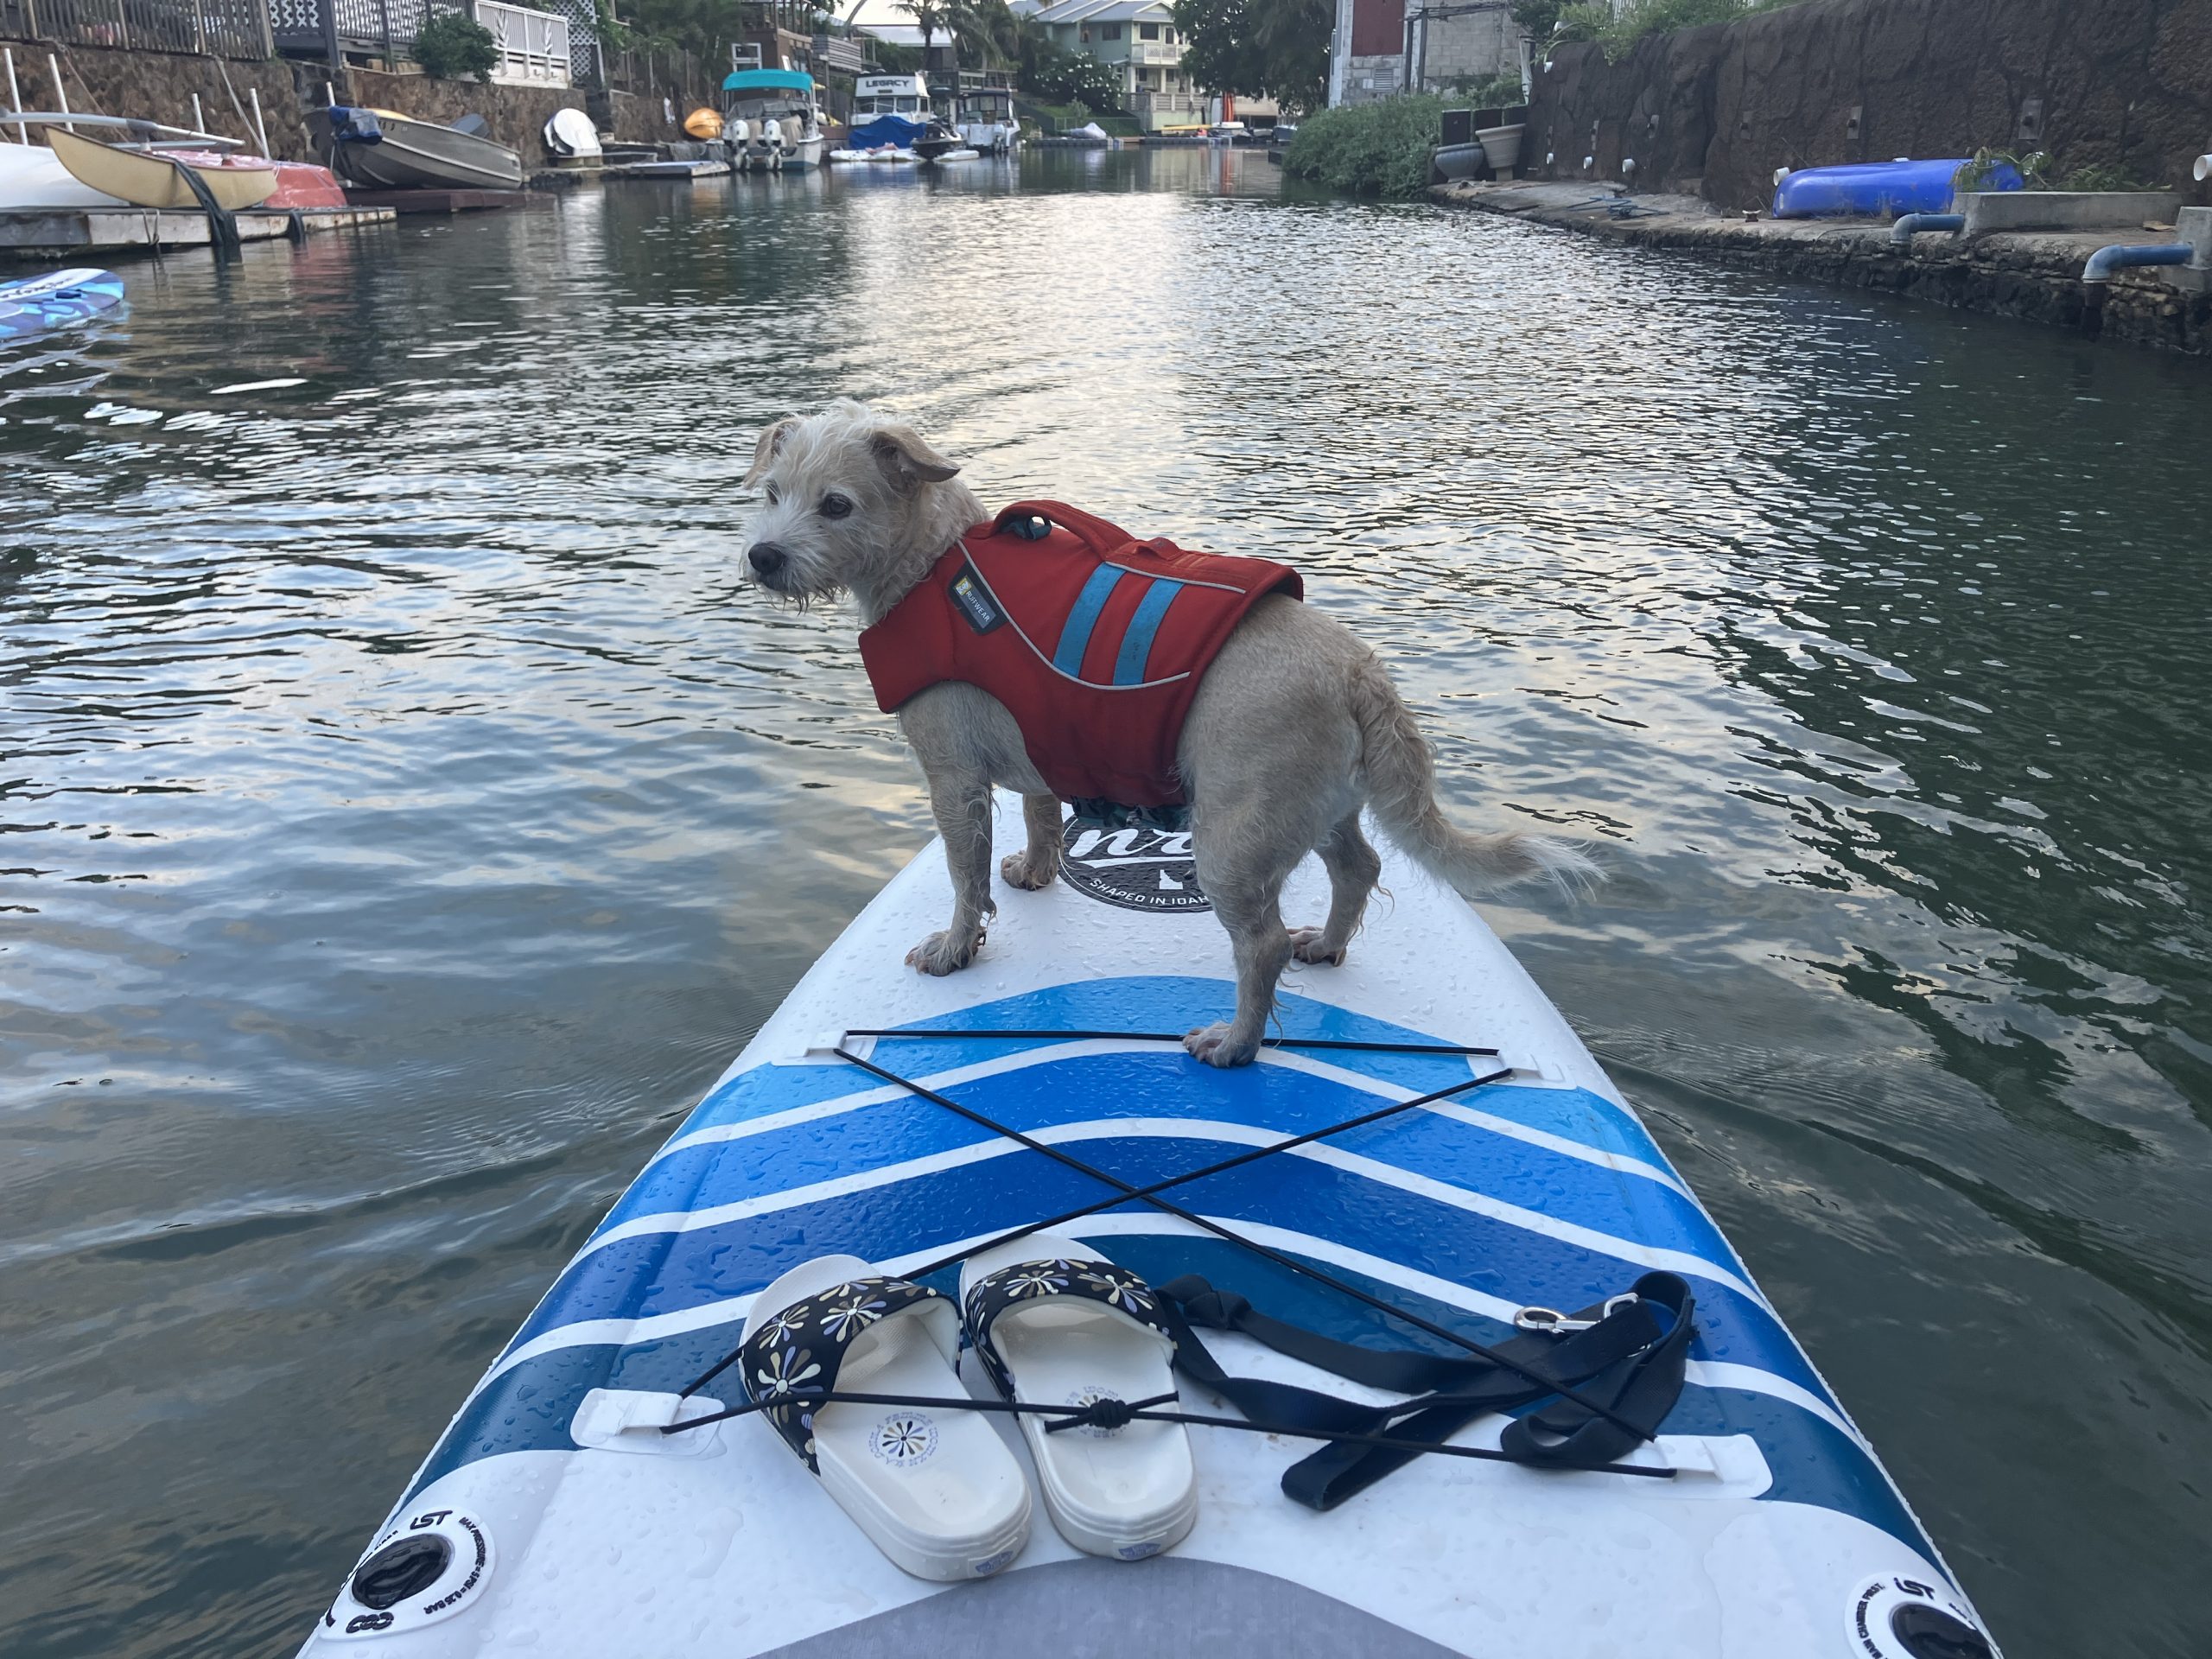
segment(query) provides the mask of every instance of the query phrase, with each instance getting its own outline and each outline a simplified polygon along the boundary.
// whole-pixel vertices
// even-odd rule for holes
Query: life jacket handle
[[[1042,518],[1076,534],[1095,556],[1104,558],[1131,546],[1137,539],[1112,523],[1068,505],[1052,500],[1021,500],[1001,510],[994,522],[994,531],[1002,531],[1010,520],[1023,518]]]

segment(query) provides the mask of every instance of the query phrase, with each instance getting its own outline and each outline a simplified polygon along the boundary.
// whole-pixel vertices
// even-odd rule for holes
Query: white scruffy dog
[[[1462,891],[1483,891],[1541,874],[1567,884],[1595,875],[1594,866],[1572,848],[1537,836],[1467,834],[1446,821],[1434,799],[1428,747],[1375,654],[1322,612],[1280,594],[1259,600],[1206,669],[1180,736],[1177,763],[1191,804],[1192,844],[1199,883],[1231,938],[1238,977],[1235,1018],[1190,1033],[1185,1047],[1219,1067],[1245,1065],[1255,1055],[1287,962],[1340,963],[1379,874],[1379,859],[1360,830],[1362,807],[1422,867]],[[960,535],[991,517],[948,461],[912,430],[849,400],[810,417],[779,420],[761,435],[747,481],[766,491],[747,556],[751,580],[796,604],[851,592],[868,626],[885,617]],[[951,923],[910,951],[908,962],[932,976],[965,968],[982,943],[989,914],[990,792],[995,785],[1023,794],[1027,848],[1001,861],[1001,875],[1012,887],[1034,890],[1053,880],[1061,861],[1061,806],[1032,765],[1013,714],[977,686],[946,681],[914,696],[896,715],[923,767],[956,893]],[[1287,930],[1278,908],[1284,880],[1309,851],[1319,850],[1332,881],[1332,906],[1323,926]]]

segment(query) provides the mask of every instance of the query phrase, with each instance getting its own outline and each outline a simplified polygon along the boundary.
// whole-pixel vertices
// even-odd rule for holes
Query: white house
[[[1160,0],[1010,0],[1010,8],[1018,14],[1035,17],[1054,45],[1066,51],[1091,56],[1116,73],[1122,82],[1123,105],[1147,130],[1205,123],[1208,118],[1207,99],[1180,67],[1184,47],[1169,6]]]

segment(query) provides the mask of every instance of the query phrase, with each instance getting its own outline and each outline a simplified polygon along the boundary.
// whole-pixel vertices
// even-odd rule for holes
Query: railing
[[[505,0],[475,0],[475,19],[493,34],[499,56],[492,75],[494,83],[568,87],[571,83],[571,29],[568,17],[509,3]]]
[[[257,60],[272,55],[269,16],[262,0],[0,0],[0,36]]]
[[[334,41],[340,49],[376,54],[392,63],[403,55],[432,12],[425,0],[267,0],[270,28],[276,48],[313,56],[324,55],[327,44]]]
[[[860,41],[849,36],[817,33],[812,37],[811,56],[816,72],[833,72],[858,74],[865,69],[868,60],[867,51]]]
[[[1174,65],[1179,63],[1182,49],[1180,45],[1158,41],[1135,41],[1128,43],[1128,60],[1141,65]]]
[[[1189,115],[1203,121],[1207,112],[1208,99],[1197,94],[1150,92],[1140,91],[1127,95],[1127,102],[1132,113],[1141,117],[1157,115]]]

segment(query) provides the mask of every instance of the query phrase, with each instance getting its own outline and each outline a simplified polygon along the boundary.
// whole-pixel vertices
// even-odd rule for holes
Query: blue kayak
[[[8,340],[86,321],[112,309],[123,301],[124,289],[120,278],[107,270],[86,268],[62,270],[42,277],[0,283],[0,340]]]
[[[1949,212],[1959,172],[1972,164],[1967,158],[1843,165],[1808,168],[1789,173],[1778,181],[1770,209],[1774,218],[1893,217],[1908,213]],[[1994,165],[1979,188],[1994,191],[2018,191],[2025,186],[2021,175],[2009,162]]]

